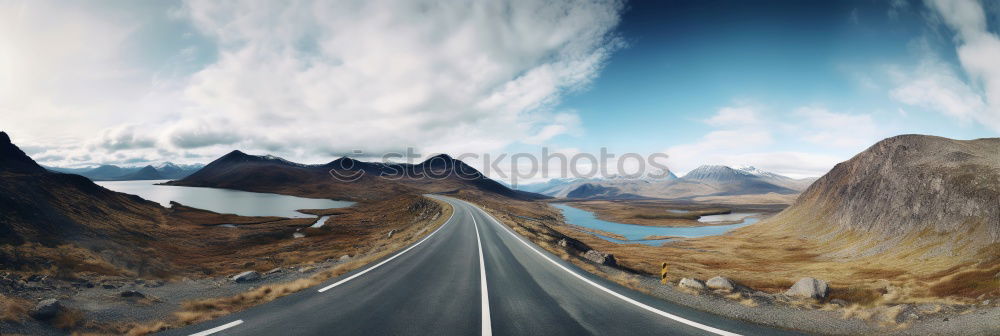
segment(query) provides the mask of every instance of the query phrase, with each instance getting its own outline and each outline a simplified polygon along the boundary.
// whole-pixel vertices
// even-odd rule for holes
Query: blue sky
[[[999,136],[1000,121],[1000,41],[998,34],[999,3],[972,1],[615,1],[593,0],[462,2],[432,1],[307,1],[64,2],[0,0],[0,126],[36,160],[49,165],[84,166],[107,163],[129,165],[164,161],[205,163],[233,149],[279,155],[296,161],[320,163],[360,149],[370,156],[413,148],[420,153],[536,153],[543,147],[562,153],[595,153],[604,146],[614,153],[667,153],[671,169],[681,174],[701,164],[752,165],[795,177],[816,176],[883,138],[907,132],[963,139]]]
[[[918,1],[904,5],[873,1],[802,2],[798,1],[748,2],[708,1],[671,2],[647,1],[631,3],[617,31],[628,45],[613,56],[589,90],[568,96],[562,106],[578,111],[587,134],[582,137],[557,139],[560,145],[591,150],[602,146],[635,151],[655,151],[689,143],[717,128],[706,121],[724,107],[751,106],[761,119],[796,124],[795,110],[804,107],[823,108],[831,113],[871,117],[875,132],[855,132],[847,128],[836,134],[845,137],[859,137],[858,144],[832,147],[806,141],[789,132],[775,132],[773,143],[750,151],[798,151],[827,155],[842,161],[885,136],[907,133],[929,134],[961,139],[998,136],[997,125],[958,120],[935,109],[903,103],[892,97],[891,91],[898,86],[892,72],[916,68],[928,58],[937,58],[952,67],[959,68],[954,40],[945,27],[928,19],[933,13]],[[800,172],[781,166],[771,168],[795,175],[815,175],[822,167]],[[768,166],[767,160],[751,164]],[[731,165],[739,162],[722,160]]]

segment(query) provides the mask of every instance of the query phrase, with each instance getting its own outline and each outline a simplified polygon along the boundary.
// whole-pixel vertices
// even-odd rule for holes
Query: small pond
[[[747,217],[758,215],[757,213],[744,213],[708,216],[703,217],[712,217],[709,221],[719,221],[742,220],[740,223],[725,225],[713,225],[694,227],[663,227],[626,224],[606,221],[599,219],[591,212],[562,204],[551,204],[561,210],[566,219],[567,223],[587,228],[598,230],[623,236],[625,240],[618,239],[595,233],[588,232],[609,241],[617,243],[638,243],[657,246],[670,239],[657,239],[647,240],[646,237],[655,236],[668,236],[692,238],[719,235],[734,229],[755,223],[760,219]],[[728,217],[715,217],[717,216],[730,216]]]

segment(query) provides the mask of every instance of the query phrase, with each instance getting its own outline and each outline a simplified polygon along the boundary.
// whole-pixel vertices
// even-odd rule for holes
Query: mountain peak
[[[4,132],[0,132],[0,171],[5,171],[19,173],[44,173],[46,170],[29,157],[15,145],[11,141],[8,135]]]
[[[433,156],[425,160],[424,163],[428,163],[440,161],[447,162],[458,161],[453,158],[447,154],[440,154]]]
[[[778,177],[779,175],[775,173],[760,169],[756,167],[749,165],[740,165],[736,170],[744,172],[752,175],[764,177]]]

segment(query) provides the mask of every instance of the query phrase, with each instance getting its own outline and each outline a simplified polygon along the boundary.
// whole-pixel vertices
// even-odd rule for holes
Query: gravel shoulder
[[[872,309],[873,315],[864,319],[854,316],[844,319],[844,307],[831,304],[810,306],[800,301],[793,300],[781,294],[764,293],[740,286],[732,292],[716,290],[696,290],[680,287],[674,282],[664,286],[657,278],[637,275],[606,266],[598,266],[601,276],[612,279],[632,278],[638,281],[632,284],[650,295],[661,299],[718,315],[750,322],[813,334],[832,335],[1000,335],[1000,307],[988,300],[986,305],[943,305],[928,303],[923,304],[903,305],[889,322],[885,318],[886,309]],[[739,292],[744,303],[727,297]],[[753,304],[747,305],[747,300],[753,300]]]

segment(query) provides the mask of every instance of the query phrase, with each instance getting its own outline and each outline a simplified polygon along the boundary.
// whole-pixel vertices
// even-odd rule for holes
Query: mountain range
[[[815,178],[795,179],[751,167],[732,168],[727,166],[711,165],[703,165],[679,178],[672,173],[661,179],[616,177],[606,178],[556,179],[542,183],[517,186],[519,190],[531,191],[558,198],[587,199],[632,199],[641,198],[686,199],[707,196],[751,195],[772,193],[789,195],[802,192]]]
[[[153,165],[126,167],[122,167],[114,165],[102,165],[97,167],[83,168],[44,167],[49,170],[57,172],[80,175],[95,181],[150,180],[173,179],[178,179],[183,178],[199,170],[204,165],[198,164],[177,164],[170,162],[166,162],[159,164]]]
[[[381,198],[393,193],[445,193],[472,190],[523,200],[543,199],[548,197],[533,193],[511,189],[485,176],[475,169],[461,161],[444,154],[435,156],[416,164],[366,162],[344,157],[319,165],[307,165],[293,162],[271,155],[251,155],[235,150],[217,159],[196,172],[184,178],[165,183],[171,185],[225,188],[261,192],[268,192],[350,200],[359,200]]]

